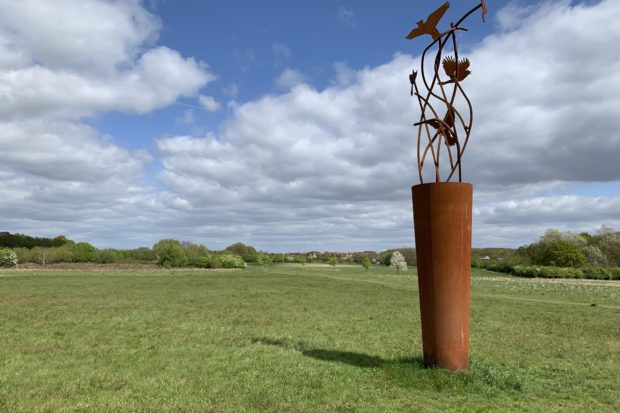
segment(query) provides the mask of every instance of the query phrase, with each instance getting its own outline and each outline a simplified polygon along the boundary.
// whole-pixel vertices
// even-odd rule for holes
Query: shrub
[[[220,258],[219,255],[215,254],[213,254],[209,256],[209,268],[220,268],[222,267],[222,263]]]
[[[193,265],[199,268],[222,268],[222,263],[219,256],[216,254],[208,254],[197,259]]]
[[[513,271],[513,265],[507,262],[503,261],[490,261],[487,263],[483,262],[482,267],[483,268],[492,271],[504,273],[512,273]]]
[[[75,255],[72,248],[72,244],[65,244],[64,246],[56,248],[51,248],[47,249],[43,248],[41,252],[45,258],[45,263],[60,263],[75,262]]]
[[[32,249],[30,249],[22,247],[23,248],[15,248],[12,250],[16,253],[17,257],[19,263],[33,262],[32,259],[32,252],[37,249],[42,247],[35,247]]]
[[[538,277],[543,278],[583,278],[586,271],[579,268],[544,266],[522,266],[518,265],[513,267],[512,274],[516,276],[530,278]]]
[[[327,262],[332,268],[334,268],[336,267],[338,263],[338,259],[335,257],[330,257]]]
[[[100,250],[97,250],[92,253],[91,257],[91,261],[97,263],[103,264],[116,263],[121,260],[121,256],[118,251],[111,249],[104,249]]]
[[[512,273],[516,276],[528,278],[534,278],[539,276],[540,272],[540,271],[537,267],[516,265],[518,266],[513,267],[513,271]]]
[[[247,266],[245,262],[241,256],[234,254],[224,254],[219,256],[222,268],[244,268]]]
[[[610,272],[612,281],[613,280],[620,280],[620,267],[616,267],[612,268],[608,268],[609,273]]]
[[[559,267],[544,266],[539,268],[539,276],[543,278],[583,278],[583,271],[577,268]]]
[[[270,255],[266,253],[259,253],[257,259],[257,263],[260,265],[271,265],[272,263],[272,259]]]
[[[590,279],[604,280],[608,280],[612,279],[612,273],[608,269],[601,267],[595,267],[586,267],[583,271],[585,278]]]
[[[200,268],[211,268],[211,264],[212,260],[209,256],[203,256],[197,258],[193,260],[191,265]]]
[[[16,266],[18,262],[17,255],[13,250],[9,249],[0,249],[0,266],[3,267],[11,267]]]

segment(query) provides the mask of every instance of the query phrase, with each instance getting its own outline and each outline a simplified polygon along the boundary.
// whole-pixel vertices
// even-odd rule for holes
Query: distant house
[[[491,259],[488,255],[486,256],[479,258],[482,260],[489,260]]]

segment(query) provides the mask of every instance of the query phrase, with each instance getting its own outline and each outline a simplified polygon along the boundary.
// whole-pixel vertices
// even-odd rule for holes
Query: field
[[[0,272],[0,411],[15,412],[71,411],[150,412],[424,412],[477,411],[604,412],[620,411],[620,282],[522,279],[476,270],[472,277],[471,369],[468,374],[422,368],[416,271],[398,275],[385,268],[337,267],[278,265],[266,268],[253,267],[237,272],[143,270],[88,271],[84,270],[5,270]]]

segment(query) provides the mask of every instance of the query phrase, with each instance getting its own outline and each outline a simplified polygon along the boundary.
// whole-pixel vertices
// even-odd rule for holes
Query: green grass
[[[422,368],[416,272],[397,275],[386,269],[372,269],[366,274],[361,267],[324,268],[280,265],[268,268],[253,267],[237,272],[177,271],[134,272],[32,271],[0,271],[0,411],[15,412],[71,411],[280,412],[365,412],[490,411],[591,412],[620,411],[620,282],[518,279],[483,271],[474,271],[472,282],[471,366],[469,374]]]

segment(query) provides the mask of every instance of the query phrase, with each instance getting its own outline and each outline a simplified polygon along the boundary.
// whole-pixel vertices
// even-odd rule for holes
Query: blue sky
[[[408,73],[418,64],[425,39],[405,40],[406,33],[443,2],[414,1],[368,2],[340,1],[147,1],[61,0],[47,3],[27,0],[0,3],[0,192],[0,229],[42,236],[63,235],[101,247],[150,246],[163,237],[193,241],[217,250],[239,240],[269,251],[337,250],[376,250],[413,245],[410,186],[417,183],[415,140],[416,103],[409,95]],[[470,58],[472,74],[464,84],[475,108],[474,132],[463,160],[464,180],[475,184],[473,246],[517,246],[532,242],[548,228],[596,232],[603,224],[620,229],[620,55],[618,51],[620,4],[616,1],[490,1],[485,24],[478,13],[467,20],[468,33],[460,33],[460,53]],[[477,3],[453,0],[442,24],[454,21]]]
[[[276,94],[283,91],[274,83],[284,69],[289,68],[299,71],[307,82],[317,89],[323,89],[333,83],[336,75],[334,64],[343,63],[353,70],[380,65],[388,61],[397,53],[420,53],[426,43],[422,41],[410,41],[404,37],[415,25],[415,21],[433,10],[441,2],[432,3],[405,1],[394,1],[386,5],[370,2],[340,2],[326,1],[304,2],[278,1],[261,2],[251,1],[233,2],[215,1],[168,1],[164,0],[144,4],[148,9],[160,19],[162,26],[157,43],[179,51],[183,56],[192,56],[206,63],[217,78],[206,90],[219,102],[226,103],[232,99],[228,90],[235,84],[239,91],[234,100],[240,102],[251,101],[267,94]],[[150,148],[153,137],[187,133],[198,128],[216,132],[221,122],[226,119],[227,111],[210,112],[203,110],[196,98],[181,98],[174,104],[145,116],[138,117],[122,113],[108,113],[92,121],[97,128],[113,136],[127,146],[137,148]],[[466,36],[462,36],[462,48],[474,44],[493,30],[493,23],[482,24],[480,17],[472,19],[473,23]],[[455,4],[443,18],[454,22],[476,2]],[[195,121],[190,126],[179,121],[190,108]],[[495,7],[506,2],[493,2]]]

